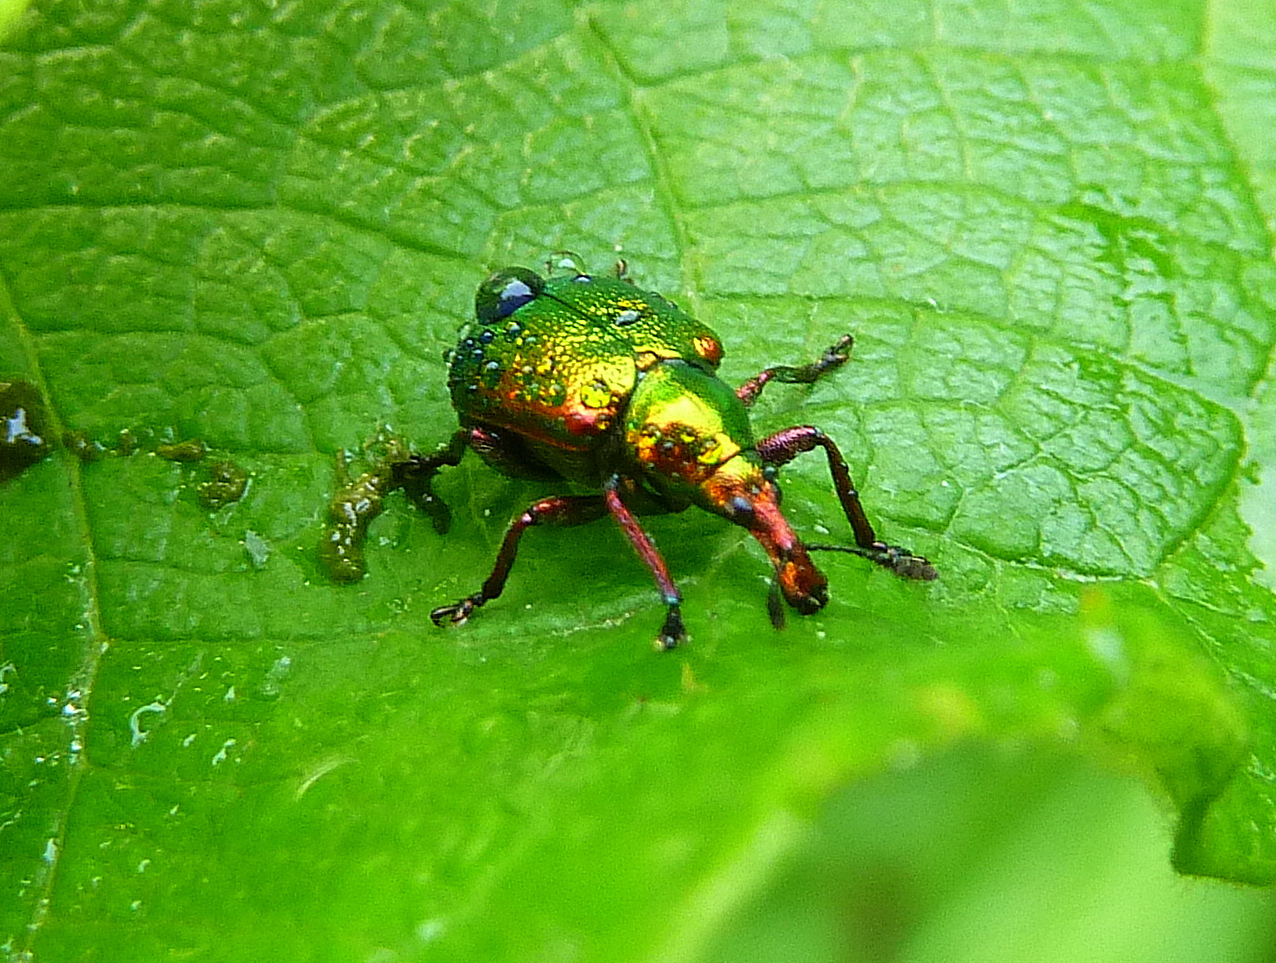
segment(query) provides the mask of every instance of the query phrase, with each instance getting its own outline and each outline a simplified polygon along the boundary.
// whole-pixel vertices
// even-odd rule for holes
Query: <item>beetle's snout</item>
[[[780,509],[780,489],[760,468],[741,459],[733,459],[736,474],[721,468],[705,486],[711,505],[715,511],[751,532],[766,552],[775,569],[779,590],[788,605],[801,614],[808,615],[821,610],[828,602],[827,579],[812,562],[806,548],[793,531]]]

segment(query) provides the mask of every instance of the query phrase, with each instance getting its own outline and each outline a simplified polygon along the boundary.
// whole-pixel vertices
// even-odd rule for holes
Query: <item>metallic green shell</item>
[[[738,454],[754,447],[754,439],[746,408],[733,390],[715,375],[689,364],[672,361],[653,367],[639,383],[624,414],[625,450],[640,470],[660,488],[689,494]]]
[[[711,330],[656,293],[644,291],[623,280],[582,276],[548,278],[540,294],[500,320],[470,323],[461,332],[457,346],[449,355],[449,386],[453,405],[463,422],[504,427],[533,442],[576,451],[590,450],[615,424],[642,372],[661,360],[681,359],[711,373],[721,359],[721,342]]]

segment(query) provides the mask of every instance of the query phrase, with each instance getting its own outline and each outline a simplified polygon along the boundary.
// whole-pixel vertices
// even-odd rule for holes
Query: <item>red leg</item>
[[[769,382],[809,384],[848,361],[853,339],[850,335],[844,335],[816,361],[800,367],[776,366],[768,368],[744,383],[737,390],[737,396],[746,407],[751,406]]]
[[[512,523],[505,536],[493,569],[479,591],[453,604],[434,609],[430,614],[436,625],[464,623],[475,609],[500,596],[503,590],[515,560],[519,540],[526,529],[539,524],[571,526],[589,523],[602,517],[608,511],[602,496],[554,496],[537,501]]]
[[[786,464],[802,453],[821,447],[825,452],[837,495],[853,531],[856,547],[808,545],[809,550],[839,550],[861,555],[905,578],[931,580],[937,577],[936,571],[928,560],[904,548],[879,541],[867,517],[850,475],[848,466],[834,442],[821,430],[813,426],[795,426],[780,431],[758,442],[756,448],[763,461],[778,466]]]
[[[686,634],[680,611],[681,595],[673,581],[663,559],[648,535],[643,531],[636,518],[623,502],[619,494],[619,479],[614,476],[604,486],[604,498],[608,509],[644,563],[652,573],[667,609],[666,618],[655,641],[656,647],[661,650],[670,650],[686,639]]]

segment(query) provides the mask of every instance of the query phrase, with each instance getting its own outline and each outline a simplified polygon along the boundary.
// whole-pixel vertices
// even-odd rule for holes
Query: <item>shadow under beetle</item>
[[[490,575],[477,592],[430,613],[435,624],[459,624],[502,593],[524,531],[535,525],[581,525],[611,514],[654,578],[667,612],[656,639],[657,648],[669,650],[685,639],[680,594],[660,553],[638,522],[639,515],[681,512],[694,504],[747,529],[759,542],[776,570],[767,608],[777,628],[783,625],[782,600],[804,616],[821,610],[828,601],[827,579],[811,561],[809,550],[834,549],[856,553],[908,579],[935,579],[932,563],[904,548],[879,541],[865,513],[843,457],[832,440],[814,425],[794,426],[755,441],[747,411],[769,382],[810,383],[847,362],[853,338],[845,335],[815,362],[799,367],[771,366],[732,391],[715,373],[724,352],[716,334],[657,293],[641,290],[628,280],[621,261],[614,277],[594,277],[581,270],[573,257],[561,254],[547,278],[520,266],[499,270],[480,285],[475,298],[476,321],[462,329],[457,346],[447,353],[448,385],[461,427],[448,444],[432,455],[413,455],[398,467],[400,483],[443,531],[448,526],[448,510],[429,488],[440,467],[458,465],[468,447],[495,469],[514,477],[572,482],[598,490],[597,494],[551,496],[534,502],[510,524]],[[807,546],[799,539],[780,510],[779,467],[816,448],[824,449],[838,498],[854,535],[855,546]]]

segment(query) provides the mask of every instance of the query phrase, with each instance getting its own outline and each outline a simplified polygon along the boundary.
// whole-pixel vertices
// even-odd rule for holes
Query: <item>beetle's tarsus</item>
[[[679,606],[675,604],[670,606],[661,629],[654,641],[654,646],[657,651],[669,651],[686,641],[687,637]]]
[[[836,360],[832,363],[839,364],[844,363],[849,360],[850,352],[853,346],[854,340],[850,334],[845,334],[826,352],[825,359],[831,358]]]
[[[451,439],[431,455],[412,454],[404,461],[396,463],[393,467],[395,484],[403,488],[406,495],[421,511],[429,516],[436,533],[445,535],[451,525],[451,512],[446,503],[431,490],[434,478],[442,467],[454,467],[460,464],[466,447],[466,433],[458,430]]]
[[[849,360],[854,338],[848,334],[841,337],[814,362],[800,366],[774,366],[766,369],[744,383],[736,391],[737,396],[747,408],[754,403],[766,385],[771,382],[794,384],[812,384],[827,373],[841,366]]]
[[[817,544],[807,545],[808,551],[838,551],[858,555],[886,568],[901,578],[928,581],[935,580],[938,576],[938,572],[930,561],[906,548],[879,542],[875,542],[868,546],[856,546]]]
[[[465,623],[476,608],[484,604],[487,600],[486,600],[481,593],[464,598],[453,604],[439,607],[431,611],[430,617],[436,626],[442,627],[446,624],[461,625]]]

